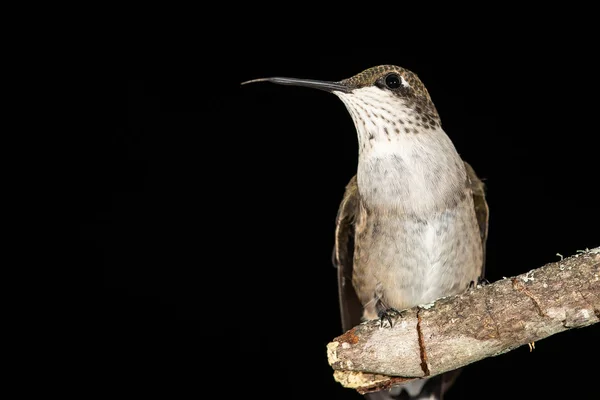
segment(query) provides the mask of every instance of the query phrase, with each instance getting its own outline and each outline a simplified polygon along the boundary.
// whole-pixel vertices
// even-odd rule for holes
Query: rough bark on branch
[[[504,353],[521,346],[569,329],[584,327],[600,321],[600,246],[518,276],[469,290],[462,294],[441,299],[430,305],[420,306],[403,312],[403,317],[396,320],[392,328],[387,324],[381,328],[379,321],[369,321],[355,327],[328,344],[328,358],[336,380],[344,386],[357,389],[361,394],[386,388],[399,383],[456,369],[479,360]]]

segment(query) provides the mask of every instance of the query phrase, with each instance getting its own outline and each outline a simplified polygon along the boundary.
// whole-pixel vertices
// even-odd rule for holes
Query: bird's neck
[[[440,126],[435,129],[392,135],[372,139],[360,148],[357,176],[358,188],[361,200],[366,207],[376,210],[422,215],[450,208],[465,196],[467,190],[465,166],[454,146]],[[365,139],[369,137],[369,132],[359,132]]]

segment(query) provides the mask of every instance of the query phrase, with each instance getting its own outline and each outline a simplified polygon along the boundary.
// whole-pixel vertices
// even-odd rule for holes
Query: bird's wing
[[[474,206],[479,227],[483,250],[483,262],[480,279],[484,279],[485,273],[486,245],[488,233],[489,208],[485,198],[485,185],[477,176],[473,168],[469,164],[464,162],[466,169],[468,178],[473,195]]]
[[[336,220],[335,241],[333,256],[333,262],[337,269],[338,275],[338,286],[340,307],[342,322],[342,327],[344,332],[361,323],[362,310],[362,306],[354,290],[352,283],[353,260],[354,250],[355,219],[358,207],[358,198],[356,176],[354,176],[347,185],[342,201],[339,208]]]

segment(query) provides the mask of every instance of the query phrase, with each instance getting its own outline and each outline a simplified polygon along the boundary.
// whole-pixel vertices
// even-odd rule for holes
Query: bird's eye
[[[386,86],[391,89],[396,89],[402,86],[401,78],[396,74],[393,73],[386,76],[385,81]]]

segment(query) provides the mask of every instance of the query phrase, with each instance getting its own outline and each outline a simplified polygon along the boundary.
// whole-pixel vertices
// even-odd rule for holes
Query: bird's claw
[[[484,286],[489,284],[490,283],[486,278],[480,277],[477,280],[477,284],[475,284],[475,281],[471,281],[468,288],[469,290],[473,289],[477,286]]]
[[[391,328],[393,325],[392,318],[396,319],[399,317],[403,318],[403,316],[402,312],[394,308],[388,308],[386,309],[378,312],[378,316],[380,320],[381,327],[385,326],[384,325],[384,322],[386,319],[389,323]]]

